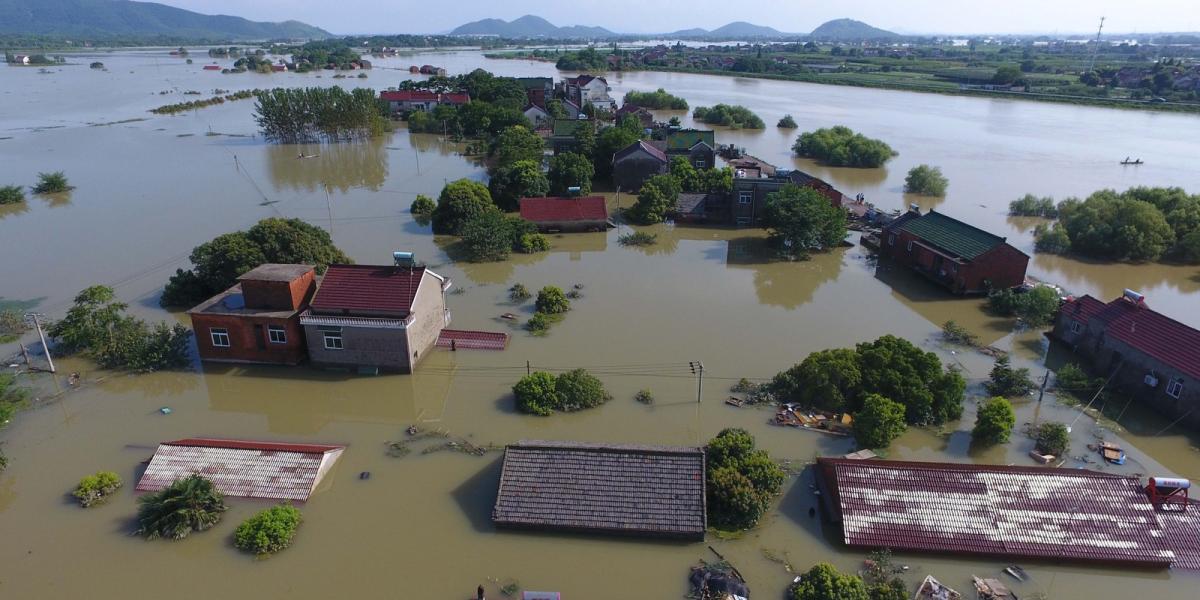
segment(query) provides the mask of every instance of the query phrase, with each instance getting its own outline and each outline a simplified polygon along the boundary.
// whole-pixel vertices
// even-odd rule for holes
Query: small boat
[[[1120,162],[1121,165],[1139,165],[1144,164],[1140,158],[1135,160],[1130,160],[1128,157]]]
[[[1109,442],[1102,442],[1099,446],[1099,450],[1104,460],[1112,464],[1123,465],[1126,460],[1126,454],[1121,447]]]
[[[726,404],[736,407],[740,407],[744,405],[745,401],[741,399],[734,396],[729,396],[725,401]]]
[[[1008,565],[1003,570],[1003,572],[1011,576],[1018,581],[1025,581],[1028,577],[1028,575],[1023,568],[1017,565]]]
[[[516,314],[510,313],[503,313],[501,316],[502,319],[511,320],[518,320],[519,318]]]
[[[944,585],[931,575],[927,575],[914,596],[914,600],[961,600],[962,597],[960,593]]]
[[[1018,600],[1016,595],[1012,593],[1009,589],[998,580],[990,578],[981,578],[973,576],[973,583],[981,600]]]

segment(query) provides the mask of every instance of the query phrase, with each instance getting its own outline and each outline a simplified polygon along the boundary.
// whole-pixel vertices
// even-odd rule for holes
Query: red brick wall
[[[1005,242],[971,262],[971,276],[968,280],[968,290],[974,291],[985,289],[984,280],[990,280],[992,289],[1005,289],[1021,285],[1024,281],[1028,264],[1029,257]]]
[[[192,314],[192,325],[201,359],[211,361],[264,363],[269,364],[297,364],[306,357],[305,336],[297,315],[287,319],[198,314]],[[212,344],[211,328],[224,328],[229,332],[230,347],[217,347]],[[286,332],[287,343],[273,343],[269,341],[268,329],[269,325],[282,326]],[[255,325],[262,325],[262,349],[256,334]]]
[[[243,281],[241,285],[246,307],[256,309],[297,310],[307,301],[309,295],[315,288],[315,273],[311,270],[304,275],[290,282],[268,281]]]

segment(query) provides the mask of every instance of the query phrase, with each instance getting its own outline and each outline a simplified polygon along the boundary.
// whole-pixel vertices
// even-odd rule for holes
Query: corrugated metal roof
[[[426,271],[424,267],[411,268],[391,266],[357,265],[331,265],[326,272],[310,304],[312,310],[319,313],[343,313],[351,315],[360,310],[372,316],[387,315],[402,317],[408,315],[420,284]]]
[[[844,542],[849,546],[1099,562],[1168,566],[1187,553],[1186,548],[1177,547],[1172,539],[1200,535],[1198,523],[1159,520],[1164,513],[1156,512],[1144,493],[1137,478],[1075,469],[1059,469],[818,458],[818,472],[841,519]]]
[[[608,217],[605,199],[601,195],[575,198],[548,197],[520,198],[520,218],[536,223],[541,222],[588,221],[606,221]]]
[[[553,529],[593,531],[692,538],[703,538],[706,527],[704,478],[705,458],[700,448],[613,445],[558,442],[523,441],[507,447],[493,519],[499,525]]]
[[[931,210],[928,214],[907,221],[898,228],[909,232],[945,251],[970,261],[1004,242],[1005,238],[987,232],[937,212]]]
[[[194,438],[161,443],[135,488],[139,491],[151,492],[161,490],[177,480],[197,473],[211,480],[219,491],[228,496],[282,500],[306,501],[325,473],[340,456],[345,446],[263,442]]]
[[[443,329],[440,333],[436,343],[438,347],[446,348],[494,350],[503,350],[506,346],[509,339],[509,334],[500,332],[491,332]]]
[[[715,149],[715,131],[711,130],[699,130],[692,129],[686,130],[673,131],[667,134],[667,149],[670,151],[689,150],[697,144],[702,142]]]

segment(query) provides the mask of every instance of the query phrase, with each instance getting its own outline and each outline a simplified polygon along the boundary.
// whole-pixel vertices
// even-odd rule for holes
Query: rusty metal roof
[[[1200,567],[1200,548],[1190,549],[1177,540],[1196,539],[1200,531],[1200,518],[1179,517],[1154,510],[1137,478],[1085,470],[940,463],[834,459],[818,458],[818,476],[842,525],[843,540],[848,546],[1019,557],[1158,566]]]
[[[159,491],[177,480],[197,473],[211,480],[219,491],[228,496],[300,501],[305,501],[343,451],[345,446],[245,441],[202,438],[190,438],[160,444],[136,487],[138,491]]]
[[[493,514],[493,522],[504,526],[676,537],[702,539],[706,529],[704,474],[705,458],[701,448],[615,445],[562,442],[523,441],[506,448],[498,495]]]
[[[499,350],[505,349],[509,340],[509,334],[500,332],[442,329],[436,342],[437,347],[463,349]]]

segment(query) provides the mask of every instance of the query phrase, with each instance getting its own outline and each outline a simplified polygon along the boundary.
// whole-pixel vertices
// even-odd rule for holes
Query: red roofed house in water
[[[307,340],[310,361],[317,366],[346,368],[368,373],[381,371],[411,373],[414,367],[434,346],[443,329],[450,323],[450,314],[445,302],[445,294],[452,284],[448,279],[416,264],[411,253],[396,252],[394,266],[362,265],[331,265],[324,275],[316,293],[300,318]]]
[[[200,357],[203,361],[293,365],[302,362],[306,355],[304,334],[298,316],[315,291],[316,283],[314,268],[308,265],[282,264],[263,264],[238,277],[238,283],[193,308],[189,311]]]
[[[547,197],[520,198],[520,217],[535,224],[539,230],[545,232],[572,231],[577,232],[606,230],[610,225],[605,199],[601,196],[575,198]]]
[[[1106,303],[1087,295],[1069,299],[1062,305],[1051,336],[1069,345],[1079,354],[1089,359],[1096,374],[1113,380],[1112,384],[1148,403],[1172,419],[1185,419],[1192,428],[1200,428],[1200,349],[1200,331],[1149,308],[1143,295],[1127,289],[1122,297]]]

